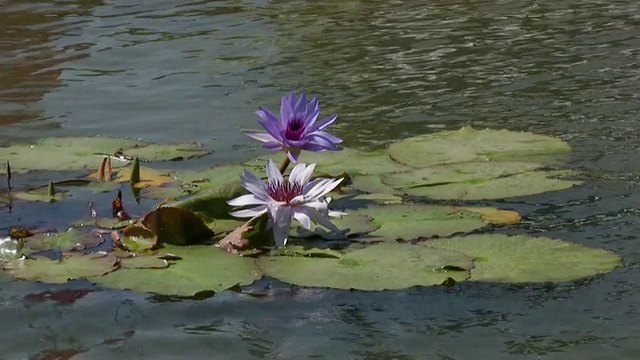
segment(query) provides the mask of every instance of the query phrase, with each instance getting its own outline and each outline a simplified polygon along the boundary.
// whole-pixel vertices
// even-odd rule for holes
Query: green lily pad
[[[59,138],[47,138],[32,144],[17,144],[7,147],[0,147],[0,162],[4,163],[8,160],[14,173],[22,173],[34,170],[63,171],[97,169],[104,155],[113,155],[119,151],[128,156],[152,161],[171,160],[177,157],[185,158],[199,156],[209,152],[197,150],[197,145],[191,144],[178,144],[160,145],[136,140],[99,137],[61,137]],[[111,162],[114,168],[126,165],[129,162],[115,160]]]
[[[194,188],[203,189],[219,189],[231,183],[235,183],[239,182],[239,175],[244,171],[244,166],[238,165],[227,165],[225,166],[217,166],[209,169],[201,170],[180,171],[173,174],[173,176],[183,184],[188,184]]]
[[[419,244],[423,247],[454,250],[465,254],[473,258],[475,267],[471,272],[470,280],[492,282],[520,283],[529,282],[567,281],[609,272],[621,263],[622,259],[618,255],[603,249],[594,249],[580,244],[542,237],[538,238],[524,235],[516,236],[510,236],[502,234],[483,234],[469,236],[430,240]]]
[[[433,199],[444,200],[452,199],[459,200],[470,200],[495,199],[525,196],[566,189],[582,183],[578,181],[561,180],[556,178],[576,175],[571,171],[542,171],[539,164],[518,162],[470,162],[437,166],[400,173],[382,175],[383,182],[412,196],[425,196]]]
[[[37,251],[56,249],[63,251],[74,250],[82,250],[94,247],[102,243],[104,240],[100,235],[93,233],[83,231],[75,228],[71,228],[68,230],[63,232],[53,233],[39,233],[24,239],[24,246],[29,249]]]
[[[95,226],[105,229],[115,230],[116,229],[121,229],[133,224],[137,221],[132,219],[126,220],[120,220],[116,218],[100,218],[94,222]],[[87,223],[83,223],[84,226],[88,226],[91,225],[90,221],[85,222]]]
[[[177,161],[204,156],[212,152],[210,151],[201,149],[202,145],[198,143],[186,143],[164,144],[157,144],[147,143],[140,146],[134,146],[123,151],[124,154],[133,158],[139,158],[148,161]]]
[[[416,286],[426,286],[440,284],[450,277],[457,281],[464,281],[469,275],[469,270],[473,267],[471,258],[458,252],[444,249],[435,249],[409,244],[384,243],[365,247],[365,248],[344,253],[340,259],[332,258],[277,256],[262,257],[258,259],[258,265],[267,275],[295,285],[317,287],[328,287],[342,289],[355,289],[376,291],[390,289],[401,289]],[[460,270],[443,270],[446,268],[455,268]]]
[[[414,204],[405,204],[401,205],[388,205],[374,206],[350,212],[350,216],[361,214],[367,214],[375,219],[371,222],[375,225],[380,225],[379,229],[372,232],[367,236],[355,239],[365,241],[393,241],[397,239],[409,240],[418,238],[443,237],[479,229],[487,225],[480,214],[449,206]]]
[[[168,267],[169,263],[167,260],[158,258],[157,256],[151,255],[140,255],[131,257],[120,259],[120,264],[122,269],[163,269]]]
[[[131,252],[138,253],[153,250],[159,245],[159,239],[155,232],[140,226],[135,225],[131,225],[124,228],[120,237],[117,239],[120,244],[119,246]],[[120,234],[116,232],[115,234]]]
[[[334,232],[316,224],[312,223],[311,228],[308,230],[300,225],[292,226],[289,233],[291,237],[299,238],[318,237],[327,240],[343,240],[347,237],[351,237],[368,234],[378,229],[380,225],[372,223],[373,217],[363,214],[354,214],[352,215],[346,215],[339,218],[330,218],[329,220],[343,232],[339,234],[334,233]],[[298,224],[294,222],[293,224]]]
[[[358,175],[368,175],[404,171],[408,170],[409,168],[390,159],[387,153],[382,150],[367,151],[348,148],[344,148],[340,151],[329,151],[317,153],[313,152],[304,152],[300,155],[299,162],[308,164],[317,163],[316,173],[324,173],[332,176],[339,177],[346,172],[351,176]],[[284,152],[275,154],[270,153],[244,163],[248,167],[255,170],[254,174],[263,174],[267,159],[272,159],[276,164],[280,164],[284,159]],[[290,165],[289,170],[294,167]]]
[[[376,205],[381,205],[402,204],[403,202],[402,197],[396,195],[383,193],[375,193],[371,194],[352,192],[344,192],[334,196],[329,205],[330,209],[340,210],[351,209],[355,210]]]
[[[379,175],[356,175],[351,178],[350,188],[365,192],[371,194],[379,194],[400,195],[401,193],[397,190],[387,184],[383,183]]]
[[[20,258],[3,264],[3,269],[10,274],[15,277],[27,280],[39,281],[49,283],[64,283],[70,280],[103,275],[115,270],[118,268],[118,259],[114,256],[103,253],[92,253],[86,254],[78,253],[74,253],[63,256],[61,260],[54,260],[44,257]]]
[[[207,222],[212,219],[235,219],[228,214],[234,209],[225,202],[247,192],[241,185],[239,178],[233,182],[224,184],[217,188],[206,189],[186,199],[166,204],[167,206],[185,209],[199,216]]]
[[[200,245],[192,246],[174,246],[166,245],[162,251],[179,256],[183,260],[170,261],[170,266],[165,269],[122,269],[104,276],[90,279],[98,284],[103,286],[120,289],[126,289],[139,292],[149,292],[161,294],[183,296],[191,296],[203,291],[211,291],[218,292],[239,285],[248,285],[261,278],[262,274],[255,265],[254,259],[237,256],[217,247]]]
[[[416,168],[422,168],[436,165],[475,161],[524,161],[549,163],[570,152],[571,148],[566,142],[557,138],[525,132],[516,132],[505,130],[494,130],[490,129],[476,130],[468,126],[458,130],[440,132],[412,137],[390,145],[387,151],[392,159],[406,165]]]
[[[42,187],[22,192],[13,192],[11,196],[15,199],[26,201],[45,202],[52,203],[66,198],[70,196],[69,192],[65,190],[61,190],[54,187],[54,191],[52,194],[50,191],[50,186],[48,187]]]

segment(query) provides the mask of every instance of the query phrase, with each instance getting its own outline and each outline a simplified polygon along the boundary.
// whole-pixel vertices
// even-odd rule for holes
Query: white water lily
[[[281,247],[286,245],[292,218],[296,219],[304,228],[310,229],[312,221],[340,234],[340,230],[328,220],[328,216],[341,216],[345,213],[329,210],[328,205],[331,199],[325,196],[342,182],[343,178],[337,179],[321,178],[310,180],[316,164],[309,164],[299,163],[293,169],[286,180],[270,158],[267,162],[267,173],[268,179],[267,184],[246,169],[240,176],[243,185],[250,193],[228,201],[228,205],[237,206],[258,205],[252,208],[236,211],[229,213],[233,216],[244,218],[257,216],[268,212],[268,226],[273,228],[273,233],[276,246]]]

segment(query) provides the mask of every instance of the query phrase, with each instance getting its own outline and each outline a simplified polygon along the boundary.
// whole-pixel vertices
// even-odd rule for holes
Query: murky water
[[[216,151],[212,162],[234,162],[262,151],[238,130],[256,127],[253,111],[260,105],[276,109],[281,95],[291,90],[320,94],[324,114],[340,114],[335,131],[351,146],[380,146],[403,137],[466,125],[531,131],[562,136],[576,148],[569,166],[588,171],[592,178],[585,186],[561,193],[502,202],[500,206],[516,208],[526,215],[524,223],[504,231],[547,235],[613,250],[625,256],[625,265],[605,276],[568,283],[515,286],[465,283],[452,289],[426,288],[377,293],[299,289],[266,279],[253,288],[270,288],[274,295],[259,300],[227,292],[208,300],[174,302],[127,292],[93,291],[71,305],[34,301],[27,295],[66,288],[22,282],[4,285],[0,291],[1,359],[68,359],[138,358],[303,359],[311,358],[390,359],[546,358],[635,359],[640,355],[639,215],[640,129],[640,4],[635,1],[355,1],[106,1],[8,1],[0,2],[0,140],[58,135],[87,135],[134,136],[156,141],[199,141]],[[5,228],[17,219],[1,213],[0,228]]]

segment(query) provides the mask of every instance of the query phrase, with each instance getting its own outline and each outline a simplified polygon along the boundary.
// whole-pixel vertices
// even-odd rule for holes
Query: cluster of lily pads
[[[566,281],[611,271],[622,259],[611,252],[561,240],[524,235],[508,236],[492,230],[521,221],[516,211],[476,205],[491,200],[525,196],[571,188],[580,184],[573,171],[560,169],[563,159],[572,149],[561,139],[529,133],[500,130],[465,128],[411,137],[377,150],[338,148],[338,139],[323,131],[336,117],[315,121],[319,111],[316,98],[310,102],[285,96],[280,117],[260,108],[259,113],[267,134],[249,133],[272,150],[284,150],[237,164],[200,170],[161,170],[166,161],[182,160],[209,155],[197,144],[155,144],[137,140],[96,137],[84,138],[50,138],[34,143],[0,147],[0,160],[7,161],[7,186],[0,191],[0,207],[17,206],[24,201],[61,202],[78,195],[80,187],[113,199],[111,216],[76,219],[70,228],[48,233],[14,227],[6,237],[0,237],[0,265],[5,273],[17,278],[57,284],[80,278],[106,287],[187,297],[248,285],[266,275],[295,285],[346,289],[379,290],[454,283],[459,281],[522,282]],[[31,190],[10,189],[10,180],[27,172],[51,172],[73,174],[72,180],[57,181]],[[158,199],[160,205],[139,216],[130,216],[118,192],[132,190],[138,199]],[[261,190],[256,188],[267,163],[283,163],[277,175],[272,172]],[[273,186],[284,184],[292,178],[304,182],[291,193],[274,192]],[[242,215],[253,216],[248,222],[231,215],[243,210],[229,204],[257,206]],[[286,172],[290,163],[318,165],[294,168],[292,177]]]

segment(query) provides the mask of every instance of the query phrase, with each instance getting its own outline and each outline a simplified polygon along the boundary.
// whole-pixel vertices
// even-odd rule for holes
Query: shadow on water
[[[161,299],[148,295],[97,288],[83,281],[60,286],[23,282],[2,283],[0,290],[0,317],[5,320],[0,342],[4,345],[0,358],[65,359],[159,358],[274,359],[320,359],[637,358],[640,308],[640,286],[636,283],[640,252],[637,236],[640,232],[637,150],[640,146],[638,49],[640,45],[637,2],[565,1],[533,3],[513,1],[271,1],[114,2],[16,2],[0,7],[0,50],[3,55],[0,77],[0,124],[4,137],[52,135],[87,135],[138,136],[157,141],[201,141],[215,150],[215,160],[234,161],[262,151],[238,131],[255,125],[254,109],[260,105],[276,109],[281,94],[292,89],[320,94],[323,114],[339,113],[336,131],[351,146],[378,146],[412,135],[465,125],[531,131],[562,136],[576,149],[569,165],[585,172],[586,185],[564,192],[496,202],[500,207],[513,208],[525,215],[522,223],[500,231],[549,236],[609,249],[623,255],[626,263],[610,274],[561,284],[505,284],[462,283],[450,288],[434,287],[375,293],[295,288],[266,277],[248,289],[267,296],[257,297],[227,291],[205,300]],[[77,199],[67,205],[48,204],[36,213],[32,205],[17,207],[11,216],[0,215],[0,230],[22,221],[38,218],[35,225],[63,224],[87,214],[86,204]],[[38,132],[42,124],[53,125],[47,132]],[[131,211],[143,212],[146,204]],[[108,212],[108,203],[98,210]]]

